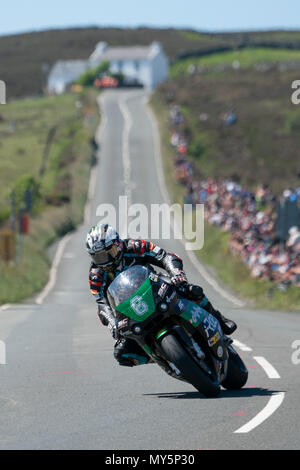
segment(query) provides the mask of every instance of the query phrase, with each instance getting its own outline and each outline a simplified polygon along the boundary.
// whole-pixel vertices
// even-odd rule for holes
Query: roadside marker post
[[[0,259],[7,263],[14,260],[15,248],[15,239],[13,230],[4,230],[0,231]]]

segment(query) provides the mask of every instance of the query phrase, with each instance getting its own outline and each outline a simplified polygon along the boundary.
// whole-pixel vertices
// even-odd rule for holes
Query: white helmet
[[[87,235],[86,244],[87,250],[91,257],[94,264],[100,267],[104,271],[112,271],[117,267],[121,260],[123,252],[123,242],[120,240],[119,235],[114,228],[107,224],[100,224],[91,228]]]

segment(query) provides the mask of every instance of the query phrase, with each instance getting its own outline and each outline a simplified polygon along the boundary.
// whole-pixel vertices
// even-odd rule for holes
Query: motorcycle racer
[[[91,264],[89,274],[89,280],[90,290],[98,305],[98,316],[103,325],[108,326],[115,341],[114,356],[120,365],[131,366],[148,363],[150,359],[139,345],[134,340],[119,338],[117,323],[114,313],[110,306],[106,295],[108,287],[118,274],[135,264],[156,266],[165,270],[171,278],[171,282],[179,289],[184,288],[185,295],[191,300],[196,301],[198,305],[206,310],[218,319],[225,334],[228,335],[233,333],[237,327],[234,322],[224,317],[219,311],[215,310],[206,297],[201,287],[189,285],[183,266],[183,262],[176,254],[167,252],[162,248],[151,242],[138,239],[128,239],[122,240],[114,228],[107,224],[101,224],[92,227],[86,237],[86,247],[91,259]]]

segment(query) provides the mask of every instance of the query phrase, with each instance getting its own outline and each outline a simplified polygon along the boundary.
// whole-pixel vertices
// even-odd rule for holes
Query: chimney
[[[98,42],[96,46],[94,51],[91,55],[89,59],[90,62],[93,63],[97,62],[101,62],[101,57],[107,48],[108,46],[109,45],[105,42]]]

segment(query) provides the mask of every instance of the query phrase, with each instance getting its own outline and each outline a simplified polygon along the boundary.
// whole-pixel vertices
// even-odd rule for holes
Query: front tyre
[[[161,339],[161,347],[166,357],[166,359],[173,363],[180,371],[183,377],[199,391],[207,397],[216,397],[220,391],[220,386],[218,382],[215,378],[210,379],[194,360],[186,351],[174,334],[168,334]]]
[[[237,390],[242,388],[246,384],[248,377],[248,371],[245,365],[242,360],[232,346],[229,346],[228,349],[229,358],[228,359],[228,368],[226,377],[222,384],[223,387],[230,390]]]

